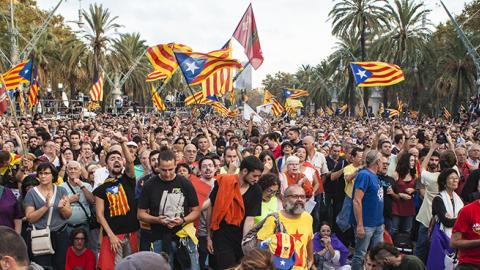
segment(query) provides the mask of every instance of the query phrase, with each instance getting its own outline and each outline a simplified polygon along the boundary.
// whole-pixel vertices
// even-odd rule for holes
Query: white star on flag
[[[191,71],[192,73],[193,74],[194,74],[196,69],[198,69],[200,68],[196,66],[195,62],[192,62],[184,64],[187,66],[186,72],[187,71]]]
[[[284,260],[281,260],[280,263],[283,267],[286,263]]]
[[[359,78],[362,79],[363,77],[367,77],[366,72],[366,70],[361,70],[359,69],[357,73],[355,74],[361,77]]]

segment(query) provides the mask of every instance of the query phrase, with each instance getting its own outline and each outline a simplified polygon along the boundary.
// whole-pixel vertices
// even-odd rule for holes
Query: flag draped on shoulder
[[[152,84],[152,90],[151,88],[152,94],[152,101],[155,106],[156,107],[158,111],[162,111],[166,110],[166,107],[163,102],[159,94],[153,86]]]
[[[29,109],[31,109],[37,104],[39,100],[38,97],[40,89],[40,83],[38,74],[38,70],[37,70],[34,77],[33,78],[30,87],[28,98],[28,105]]]
[[[202,83],[202,89],[206,96],[216,95],[219,96],[223,96],[224,94],[233,90],[233,70],[230,68],[222,68],[213,74],[204,81]],[[231,39],[219,50],[208,53],[220,57],[231,57]]]
[[[91,100],[96,102],[101,101],[103,101],[103,93],[104,79],[104,75],[105,74],[101,73],[97,81],[92,87],[90,90],[90,94]]]
[[[154,68],[153,72],[147,75],[147,81],[152,81],[160,79],[167,79],[171,77],[177,69],[178,65],[174,55],[173,50],[190,52],[193,50],[186,45],[174,43],[170,43],[168,44],[161,44],[151,47],[147,49],[147,57]]]
[[[5,84],[5,89],[8,90],[13,90],[17,88],[21,83],[26,83],[30,82],[31,78],[32,71],[33,65],[32,60],[27,60],[15,66],[3,74],[3,76]]]
[[[223,68],[239,69],[243,67],[238,60],[232,58],[226,57],[217,57],[212,54],[208,54],[193,52],[186,52],[174,51],[175,56],[177,60],[179,66],[186,80],[189,85],[196,85],[201,83],[214,73]]]
[[[399,83],[405,79],[404,74],[400,67],[397,65],[381,62],[352,62],[351,65],[352,72],[354,76],[356,84],[359,87],[387,86]]]
[[[308,91],[299,89],[285,88],[284,90],[284,94],[286,98],[290,98],[292,99],[309,96],[309,95]]]
[[[262,53],[254,15],[252,5],[250,4],[236,28],[233,37],[243,46],[245,54],[246,54],[252,66],[255,70],[262,64],[264,59]]]

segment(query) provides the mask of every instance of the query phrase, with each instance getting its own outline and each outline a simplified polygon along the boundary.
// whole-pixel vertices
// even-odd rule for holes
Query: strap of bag
[[[91,219],[91,216],[88,215],[86,210],[82,203],[81,203],[79,199],[78,203],[83,211],[84,211],[85,215],[86,215],[87,219]],[[66,182],[68,186],[74,195],[77,194],[69,183],[68,180]]]
[[[50,226],[52,214],[53,212],[53,206],[54,208],[53,204],[50,208],[49,206],[49,212],[46,227],[47,229]],[[55,203],[57,188],[55,184],[54,187],[54,192],[52,197],[53,203]],[[41,194],[38,189],[37,187],[34,187],[35,192],[38,192],[36,193]],[[36,230],[35,226],[32,222],[32,226],[33,230]]]

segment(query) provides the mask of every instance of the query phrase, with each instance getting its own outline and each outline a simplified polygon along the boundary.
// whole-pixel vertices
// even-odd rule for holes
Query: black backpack
[[[408,233],[398,232],[400,233],[396,233],[393,237],[393,241],[394,245],[402,254],[409,255],[413,255],[414,247],[413,243],[410,238],[410,234]]]

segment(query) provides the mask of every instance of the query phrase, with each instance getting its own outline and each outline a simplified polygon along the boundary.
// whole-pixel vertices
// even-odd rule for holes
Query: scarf
[[[227,224],[234,225],[239,227],[245,215],[245,208],[242,196],[240,190],[240,186],[238,182],[237,175],[221,175],[217,180],[218,189],[215,201],[212,212],[211,230],[215,231],[220,228],[220,223],[224,220]]]
[[[443,203],[445,206],[447,212],[451,217],[452,219],[456,219],[458,216],[459,211],[463,208],[464,204],[460,197],[454,192],[453,193],[453,201],[454,205],[452,205],[452,202],[446,190],[442,190],[439,195],[441,196]],[[445,232],[445,233],[450,239],[452,232],[452,228],[448,228],[446,227],[442,224],[440,224],[440,229]]]

